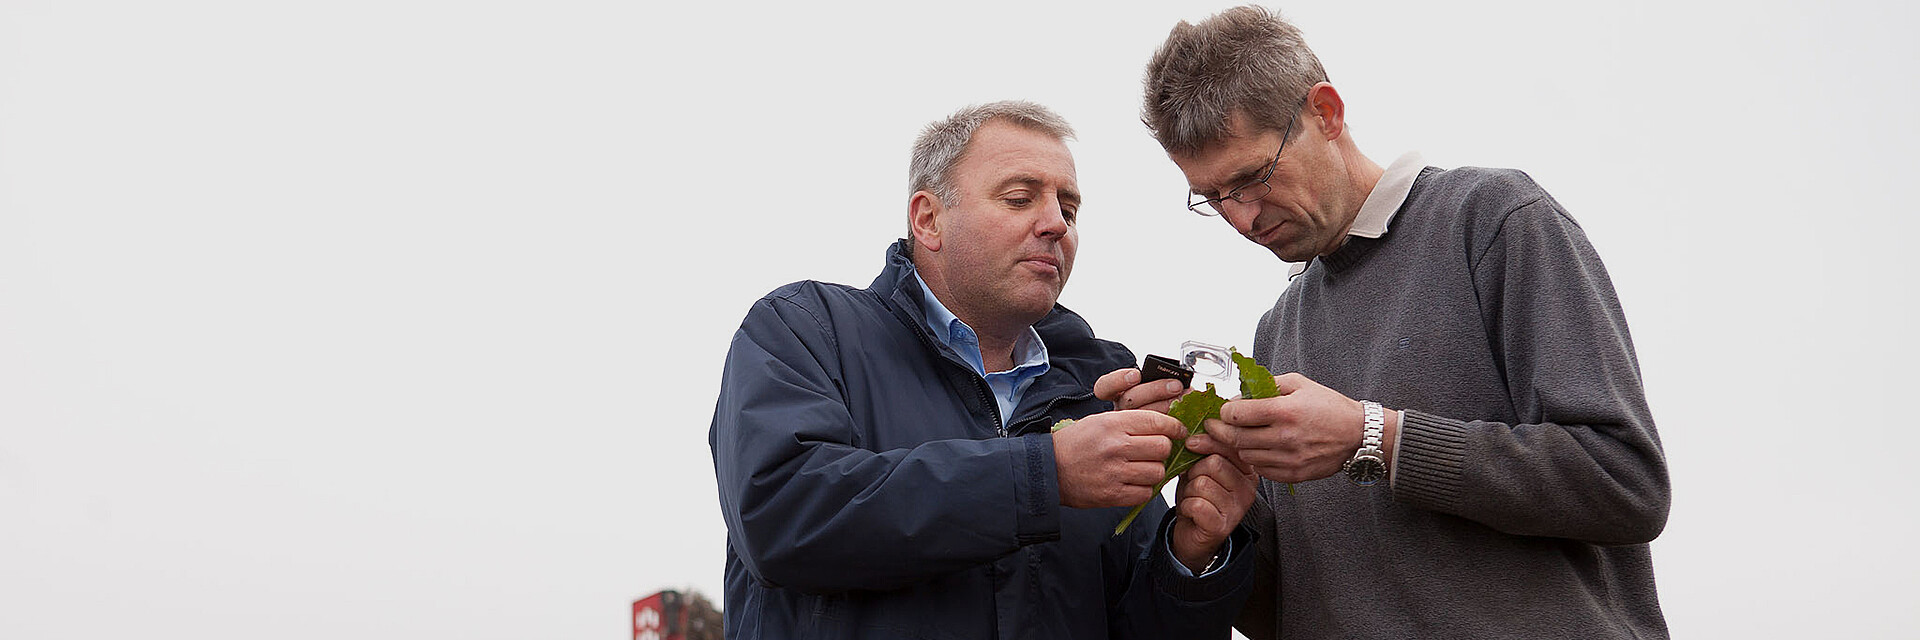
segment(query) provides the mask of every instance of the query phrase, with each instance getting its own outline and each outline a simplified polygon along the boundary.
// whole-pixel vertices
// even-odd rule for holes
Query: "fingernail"
[[[1166,382],[1165,387],[1168,392],[1175,393],[1179,392],[1184,386],[1177,380],[1170,380]]]

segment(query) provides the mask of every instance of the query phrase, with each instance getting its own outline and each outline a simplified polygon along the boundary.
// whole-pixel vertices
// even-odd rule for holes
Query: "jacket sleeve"
[[[1250,640],[1277,640],[1280,626],[1279,592],[1277,515],[1272,506],[1274,491],[1282,485],[1271,480],[1260,479],[1258,494],[1241,526],[1251,528],[1253,541],[1246,555],[1252,566],[1245,603],[1235,618],[1234,627]]]
[[[1647,402],[1624,316],[1601,260],[1577,225],[1545,194],[1509,212],[1471,267],[1493,356],[1506,377],[1507,390],[1518,424],[1455,419],[1412,410],[1405,411],[1393,463],[1392,489],[1396,498],[1419,507],[1466,517],[1510,534],[1569,538],[1597,544],[1636,544],[1653,540],[1665,526],[1670,500],[1667,468]]]
[[[1244,523],[1230,536],[1233,552],[1227,564],[1210,574],[1195,577],[1181,574],[1169,549],[1167,536],[1177,515],[1156,497],[1153,503],[1159,510],[1158,527],[1131,527],[1124,538],[1115,538],[1108,546],[1123,549],[1132,571],[1120,572],[1124,589],[1117,598],[1111,598],[1110,616],[1113,638],[1144,640],[1174,638],[1201,640],[1229,638],[1234,618],[1247,601],[1254,571],[1254,534]]]
[[[1005,556],[1024,545],[1059,538],[1058,496],[1051,439],[1043,435],[1017,438],[937,440],[908,449],[874,452],[853,445],[854,420],[841,391],[833,331],[822,315],[778,294],[755,304],[731,343],[710,435],[722,511],[731,545],[752,575],[764,583],[805,592],[896,588]]]

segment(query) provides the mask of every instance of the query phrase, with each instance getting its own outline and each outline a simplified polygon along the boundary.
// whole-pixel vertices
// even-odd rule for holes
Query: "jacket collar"
[[[921,334],[926,334],[926,313],[920,302],[922,292],[919,286],[915,267],[906,252],[912,239],[899,239],[886,251],[886,262],[882,271],[869,286],[868,290],[879,296],[895,314]]]
[[[1058,387],[1067,385],[1090,393],[1095,379],[1112,369],[1127,366],[1119,361],[1132,359],[1123,346],[1096,338],[1087,322],[1076,313],[1056,303],[1051,311],[1032,326],[1047,346],[1050,368],[1049,372],[1037,379],[1027,392],[1029,397],[1049,397],[1061,392]],[[884,268],[867,289],[882,300],[900,322],[923,337],[927,346],[971,371],[958,354],[928,333],[922,294],[912,261],[906,253],[910,239],[900,239],[888,248]],[[1026,412],[1016,412],[1015,420],[1019,421]]]
[[[911,239],[899,239],[887,250],[885,267],[869,286],[869,290],[883,299],[887,305],[918,331],[926,332],[927,312],[921,301],[924,293],[919,284],[914,264],[905,252]],[[1056,303],[1050,312],[1032,326],[1052,351],[1057,340],[1074,341],[1093,340],[1092,330],[1079,315]]]

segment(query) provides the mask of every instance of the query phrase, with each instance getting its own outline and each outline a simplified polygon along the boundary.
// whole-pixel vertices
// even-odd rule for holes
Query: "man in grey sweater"
[[[1253,357],[1279,375],[1280,398],[1230,401],[1190,447],[1204,453],[1227,453],[1264,478],[1247,522],[1258,532],[1256,590],[1236,625],[1251,638],[1666,638],[1647,545],[1663,529],[1669,506],[1668,475],[1621,307],[1598,256],[1570,215],[1525,174],[1512,170],[1432,168],[1410,154],[1383,168],[1359,152],[1344,122],[1343,102],[1296,28],[1263,9],[1244,6],[1174,29],[1148,65],[1143,119],[1190,184],[1194,212],[1222,216],[1238,232],[1289,263],[1291,284],[1258,325]],[[1121,409],[1159,401],[1159,393],[1138,386],[1121,397]]]

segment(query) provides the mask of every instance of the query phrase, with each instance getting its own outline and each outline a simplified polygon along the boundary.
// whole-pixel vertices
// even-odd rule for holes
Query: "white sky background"
[[[1074,124],[1084,206],[1080,258],[1063,301],[1137,352],[1167,352],[1187,338],[1250,346],[1253,322],[1284,286],[1281,264],[1219,223],[1183,213],[1184,182],[1137,121],[1141,66],[1175,21],[1206,17],[1227,3],[762,6],[648,7],[646,2],[97,2],[0,0],[0,624],[1,638],[276,637],[622,638],[631,598],[688,586],[720,599],[723,536],[705,438],[727,341],[750,302],[774,287],[801,278],[866,285],[904,225],[907,148],[920,126],[968,103],[1020,97],[1053,106]],[[1915,376],[1914,151],[1920,147],[1920,13],[1909,3],[1673,2],[1292,3],[1281,8],[1305,29],[1347,102],[1355,140],[1380,163],[1416,148],[1433,164],[1522,167],[1574,212],[1607,262],[1627,312],[1674,477],[1673,517],[1654,549],[1662,600],[1676,637],[1889,637],[1911,635],[1920,580],[1909,411]]]

